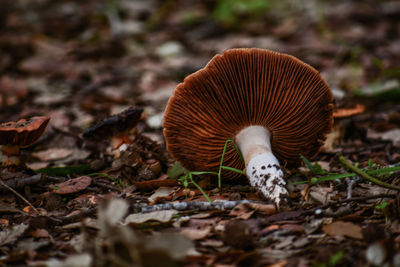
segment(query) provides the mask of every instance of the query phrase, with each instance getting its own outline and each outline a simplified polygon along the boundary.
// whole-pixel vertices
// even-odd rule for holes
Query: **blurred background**
[[[95,121],[120,111],[130,105],[145,107],[144,117],[147,123],[138,126],[153,134],[155,139],[161,140],[161,119],[165,105],[175,86],[189,74],[203,67],[215,54],[234,47],[255,47],[269,49],[291,54],[315,67],[327,81],[334,93],[338,107],[354,106],[353,97],[365,98],[374,105],[389,104],[389,110],[398,112],[400,65],[400,1],[296,0],[207,0],[203,1],[183,0],[119,0],[99,1],[1,0],[0,19],[0,121],[8,121],[37,114],[52,115],[52,125],[60,128],[81,130]]]

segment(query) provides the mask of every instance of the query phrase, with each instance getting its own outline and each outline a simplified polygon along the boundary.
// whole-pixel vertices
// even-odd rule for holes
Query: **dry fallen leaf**
[[[175,189],[167,187],[161,187],[157,189],[148,199],[149,202],[152,203],[157,202],[155,201],[161,198],[165,198],[169,196],[169,195],[175,191]]]
[[[229,214],[231,216],[237,217],[238,219],[242,219],[246,220],[248,219],[254,214],[255,210],[251,210],[246,204],[247,203],[242,203],[233,208]]]
[[[180,234],[174,233],[165,232],[163,233],[157,233],[151,236],[147,237],[143,245],[147,253],[150,257],[157,257],[157,253],[161,253],[164,255],[169,255],[172,259],[177,260],[182,260],[185,256],[192,255],[198,255],[195,249],[193,242],[186,237]],[[163,264],[159,263],[152,266],[171,266],[173,265],[168,265],[165,261]],[[165,257],[161,257],[161,260],[166,258]],[[146,266],[150,266],[151,264],[148,265],[144,264]]]
[[[397,129],[393,129],[380,133],[376,132],[372,129],[368,129],[367,132],[367,136],[368,138],[377,139],[387,140],[392,142],[394,146],[400,147],[400,129],[396,128]]]
[[[203,239],[209,235],[212,229],[212,227],[211,226],[207,226],[207,227],[200,229],[189,227],[182,229],[180,233],[192,240],[199,240]]]
[[[243,203],[246,205],[252,208],[253,209],[255,209],[258,213],[262,213],[266,215],[270,215],[275,213],[276,212],[276,208],[275,205],[271,204],[267,204],[253,203]]]
[[[37,229],[33,231],[32,231],[31,235],[36,238],[46,238],[50,237],[50,235],[48,231],[46,229],[40,228],[41,229]]]
[[[53,161],[66,158],[71,155],[73,154],[72,150],[64,148],[51,148],[49,149],[32,153],[32,155],[42,161]]]
[[[349,222],[337,221],[330,224],[323,226],[322,230],[327,234],[333,236],[344,236],[356,239],[361,239],[363,238],[362,231],[361,227],[355,224]]]
[[[270,215],[275,213],[276,209],[274,205],[270,204],[250,203],[243,203],[238,205],[233,209],[232,209],[229,215],[237,217],[238,219],[242,219],[246,220],[250,218],[254,213],[256,210],[258,213],[262,213],[266,215]]]
[[[90,177],[86,176],[82,176],[67,181],[65,182],[56,184],[52,186],[53,191],[57,194],[66,194],[75,193],[81,191],[85,189],[90,185],[92,180]]]
[[[126,217],[124,225],[125,224],[137,224],[144,223],[144,222],[152,220],[162,222],[168,222],[172,219],[172,215],[173,216],[179,212],[175,210],[159,210],[161,211],[157,211],[146,213],[137,213],[131,214]]]
[[[67,258],[63,260],[55,259],[57,258],[52,258],[45,262],[47,264],[44,266],[64,267],[87,267],[92,266],[93,260],[93,256],[87,253],[82,253],[84,254],[75,254],[67,256]]]
[[[5,229],[4,230],[0,232],[0,246],[1,246],[14,242],[18,237],[24,233],[24,232],[28,227],[28,225],[26,224],[20,224],[18,225],[14,225],[13,227]]]

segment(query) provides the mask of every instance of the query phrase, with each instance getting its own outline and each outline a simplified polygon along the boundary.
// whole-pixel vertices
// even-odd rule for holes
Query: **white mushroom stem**
[[[240,131],[235,137],[235,141],[243,155],[246,166],[246,173],[251,185],[263,193],[265,197],[274,201],[278,206],[284,197],[288,196],[288,192],[286,188],[286,183],[283,177],[284,175],[280,167],[279,162],[272,152],[270,138],[270,132],[265,128],[261,126],[249,126]]]

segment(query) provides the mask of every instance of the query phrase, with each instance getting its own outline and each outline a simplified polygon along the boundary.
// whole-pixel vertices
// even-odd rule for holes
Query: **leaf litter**
[[[400,154],[399,140],[400,118],[399,94],[398,19],[400,6],[393,2],[368,3],[352,1],[310,3],[293,5],[287,1],[258,6],[263,15],[254,15],[253,1],[238,1],[240,8],[227,5],[233,1],[223,0],[205,4],[201,1],[113,1],[107,4],[102,1],[7,1],[0,10],[0,122],[16,121],[21,118],[42,115],[51,116],[50,126],[36,144],[21,151],[27,165],[15,169],[1,168],[0,225],[0,263],[9,266],[272,266],[399,266],[400,228],[400,203],[398,192],[369,182],[344,166],[336,156],[339,152],[355,167],[387,184],[398,185]],[[334,128],[320,154],[307,162],[299,170],[286,170],[290,181],[291,202],[280,211],[266,202],[243,181],[234,183],[222,180],[221,192],[213,175],[193,176],[193,180],[213,202],[208,203],[200,189],[189,182],[186,189],[178,179],[186,171],[176,166],[166,152],[161,125],[164,108],[173,89],[186,76],[204,66],[215,53],[237,46],[268,48],[295,55],[319,70],[333,89],[337,108]],[[83,138],[82,133],[92,125],[113,117],[130,107],[144,109],[136,126],[125,133],[122,144],[103,137],[96,141]]]

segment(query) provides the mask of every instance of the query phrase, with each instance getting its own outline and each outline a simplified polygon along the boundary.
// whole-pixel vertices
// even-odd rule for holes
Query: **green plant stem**
[[[244,159],[242,154],[234,141],[230,139],[229,139],[227,140],[226,140],[222,154],[218,172],[200,171],[189,172],[185,175],[178,179],[180,181],[184,181],[184,184],[186,188],[187,186],[188,180],[195,185],[196,188],[198,188],[207,200],[207,201],[211,202],[210,198],[209,197],[203,189],[194,181],[193,176],[194,175],[199,175],[206,174],[217,175],[218,177],[218,188],[221,189],[221,185],[222,177],[221,179],[222,169],[227,170],[238,173],[243,175],[245,174],[243,170],[238,169],[226,166],[223,166],[223,161],[226,153],[227,147],[229,142],[231,142],[243,163],[244,163]]]
[[[241,170],[225,166],[223,166],[223,162],[226,152],[228,144],[229,143],[231,143],[233,145],[239,156],[243,163],[244,161],[244,159],[242,154],[236,144],[232,139],[227,139],[224,145],[224,146],[221,158],[218,174],[218,188],[221,189],[222,183],[222,177],[221,179],[222,169],[224,169],[228,170],[242,174],[244,174],[243,170]]]
[[[113,181],[115,181],[118,179],[114,177],[105,173],[91,173],[86,175],[87,176],[102,176],[107,178]]]
[[[353,165],[347,160],[342,156],[339,156],[339,161],[346,167],[355,173],[359,175],[365,179],[371,182],[381,186],[387,188],[395,190],[400,191],[400,187],[398,186],[392,185],[379,180],[361,170]]]
[[[197,184],[194,180],[191,173],[190,175],[189,173],[189,177],[194,186],[197,187],[209,203],[210,201],[211,203],[211,200],[207,194],[201,187],[201,186]]]

